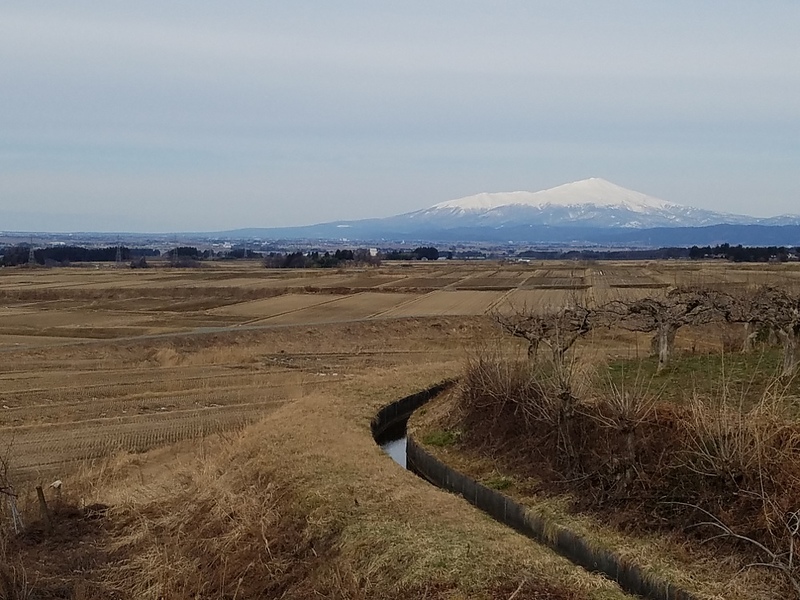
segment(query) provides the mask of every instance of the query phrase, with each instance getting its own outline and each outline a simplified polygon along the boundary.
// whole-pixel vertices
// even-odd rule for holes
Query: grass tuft
[[[495,474],[486,479],[483,483],[488,487],[500,491],[506,490],[512,487],[514,482],[512,478],[508,476],[499,474]]]
[[[423,438],[423,443],[430,446],[441,447],[454,446],[459,440],[462,434],[458,431],[454,431],[436,430],[435,431],[427,432]]]

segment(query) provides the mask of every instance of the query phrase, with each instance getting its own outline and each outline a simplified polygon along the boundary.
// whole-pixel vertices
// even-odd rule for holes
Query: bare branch
[[[788,552],[781,553],[770,550],[767,546],[752,538],[735,532],[719,518],[697,505],[683,502],[668,502],[664,504],[683,506],[697,510],[707,516],[710,520],[697,523],[692,527],[709,526],[722,532],[705,540],[706,542],[722,538],[728,538],[750,544],[759,550],[769,558],[772,562],[755,562],[747,564],[744,568],[761,567],[777,570],[783,574],[794,589],[800,599],[800,576],[793,564],[794,548],[798,527],[792,524],[797,521],[798,511],[791,513],[786,525],[791,534]],[[788,553],[788,560],[781,558]]]

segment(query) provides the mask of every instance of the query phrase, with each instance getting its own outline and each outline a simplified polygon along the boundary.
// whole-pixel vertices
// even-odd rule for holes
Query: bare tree
[[[576,363],[573,357],[567,357],[567,352],[579,338],[592,330],[600,313],[583,305],[576,304],[548,313],[536,313],[525,310],[509,315],[495,314],[495,321],[510,335],[524,339],[528,342],[528,356],[531,363],[536,363],[537,375],[547,390],[538,402],[547,404],[546,413],[557,431],[557,445],[567,459],[571,461],[575,458],[574,446],[570,430],[570,424],[574,416],[578,400],[573,388]],[[538,361],[538,351],[542,345],[549,351],[543,361]]]
[[[677,331],[683,326],[704,324],[724,319],[726,304],[718,293],[707,290],[681,287],[672,289],[662,296],[649,297],[634,301],[615,301],[603,308],[618,325],[630,331],[654,333],[653,348],[658,355],[658,373],[668,366],[674,350],[674,344]]]
[[[754,310],[753,301],[756,293],[740,290],[738,292],[727,294],[726,298],[727,302],[724,316],[726,321],[730,323],[744,323],[745,335],[742,345],[742,352],[746,353],[752,351],[756,342],[770,326],[763,322],[757,310]],[[774,332],[770,331],[770,337],[774,336]]]
[[[515,337],[525,339],[529,344],[528,355],[531,360],[535,359],[541,344],[546,345],[553,353],[555,357],[562,358],[578,338],[588,333],[592,329],[596,312],[584,306],[577,305],[563,308],[555,312],[543,313],[535,313],[531,311],[523,310],[510,315],[495,314],[494,318],[504,331]]]
[[[760,288],[740,301],[742,307],[735,313],[734,317],[747,324],[750,330],[749,335],[754,337],[759,328],[768,327],[779,339],[783,348],[783,360],[781,372],[781,377],[786,378],[793,376],[797,369],[798,361],[798,345],[800,345],[800,294],[794,293],[785,289],[769,286],[765,286]]]

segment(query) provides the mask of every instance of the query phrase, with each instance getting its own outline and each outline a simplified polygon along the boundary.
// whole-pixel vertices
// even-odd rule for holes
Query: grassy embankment
[[[787,598],[798,575],[789,553],[796,541],[792,528],[800,475],[796,467],[799,458],[798,380],[780,383],[773,377],[780,362],[780,352],[771,348],[748,354],[682,354],[667,371],[657,376],[655,359],[598,361],[597,355],[584,348],[583,355],[593,359],[565,364],[572,397],[565,403],[553,367],[485,352],[469,360],[460,388],[411,419],[417,439],[454,467],[525,502],[532,510],[567,526],[603,547],[608,547],[705,598]],[[745,568],[755,562],[770,564],[761,568]]]

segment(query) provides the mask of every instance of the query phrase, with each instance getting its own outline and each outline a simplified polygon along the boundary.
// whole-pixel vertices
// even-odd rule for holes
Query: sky
[[[541,190],[592,176],[666,200],[706,209],[762,216],[800,212],[800,41],[800,2],[719,0],[489,1],[305,1],[31,1],[4,0],[0,5],[0,231],[214,231],[244,227],[272,227],[394,215],[483,191]]]

